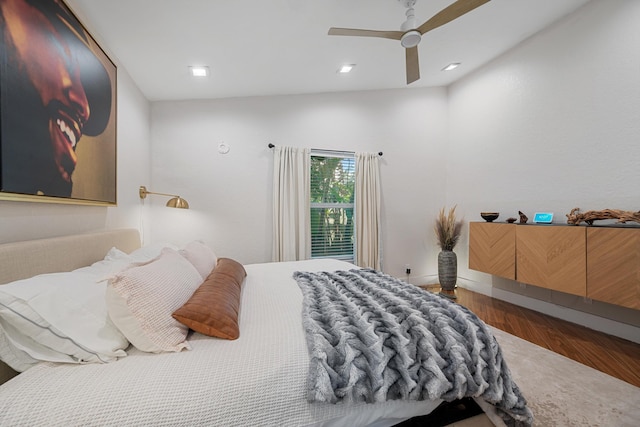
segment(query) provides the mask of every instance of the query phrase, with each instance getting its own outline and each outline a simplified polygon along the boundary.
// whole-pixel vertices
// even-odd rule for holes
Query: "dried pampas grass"
[[[455,211],[456,205],[452,208],[450,208],[448,214],[445,214],[445,208],[441,209],[435,223],[434,229],[438,243],[441,249],[451,251],[457,244],[461,234],[463,222],[461,221],[456,221]]]

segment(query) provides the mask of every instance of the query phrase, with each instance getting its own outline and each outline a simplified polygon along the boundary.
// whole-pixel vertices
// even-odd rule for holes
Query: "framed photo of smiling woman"
[[[0,199],[70,203],[97,205],[116,205],[116,67],[62,0],[0,0]]]

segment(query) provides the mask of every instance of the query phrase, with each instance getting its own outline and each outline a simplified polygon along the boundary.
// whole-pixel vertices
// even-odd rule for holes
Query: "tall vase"
[[[438,255],[438,276],[441,289],[441,295],[454,299],[456,298],[455,292],[455,287],[457,279],[457,257],[456,253],[450,250],[442,250]]]

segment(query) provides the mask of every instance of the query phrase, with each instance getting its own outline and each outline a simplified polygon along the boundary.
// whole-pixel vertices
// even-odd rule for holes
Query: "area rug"
[[[534,427],[640,427],[640,389],[625,382],[498,329],[491,327],[502,349],[504,357],[535,418]],[[424,426],[437,427],[489,427],[494,425],[486,415],[477,413],[469,402],[453,402],[426,416],[414,418],[398,425],[402,427],[420,427]],[[496,425],[505,426],[493,416]]]
[[[630,384],[493,327],[490,327],[499,343],[512,375],[526,399],[534,417],[534,427],[640,427],[640,389]],[[473,402],[457,401],[450,404],[444,404],[431,414],[420,417],[416,417],[397,425],[399,427],[476,427],[505,426],[498,416],[478,415],[479,409],[474,407]],[[487,410],[491,410],[490,405],[480,403]]]
[[[640,427],[640,389],[630,384],[500,330],[492,328],[495,336],[501,346],[504,356],[515,380],[526,398],[535,418],[534,425],[542,427],[578,426],[583,427]],[[610,363],[618,363],[612,359]]]

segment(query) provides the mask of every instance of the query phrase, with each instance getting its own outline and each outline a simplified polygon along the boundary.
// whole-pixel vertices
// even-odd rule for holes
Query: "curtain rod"
[[[273,148],[276,146],[272,143],[269,143],[268,146],[269,148]],[[350,152],[335,150],[330,150],[336,152],[341,152],[350,153]],[[383,156],[383,152],[379,151],[378,154],[379,156]]]

